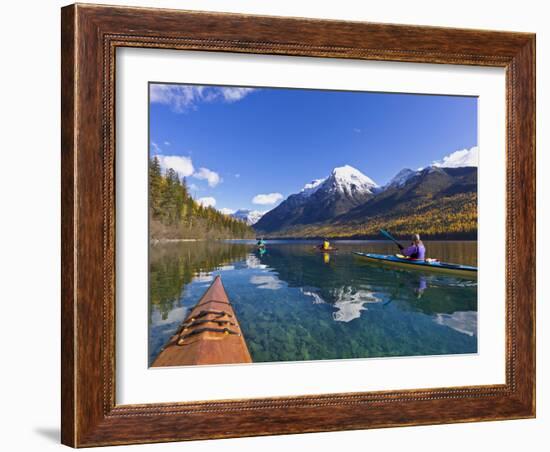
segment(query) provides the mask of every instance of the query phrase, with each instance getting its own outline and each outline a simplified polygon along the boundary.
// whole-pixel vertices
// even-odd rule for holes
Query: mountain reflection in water
[[[268,243],[266,254],[260,255],[249,242],[189,242],[152,245],[150,259],[149,353],[150,363],[215,277],[221,275],[226,290],[238,317],[254,362],[286,361],[473,353],[477,352],[477,282],[453,277],[367,265],[352,255],[352,251],[394,253],[394,247],[386,242],[338,242],[338,253],[332,253],[328,262],[324,254],[314,249],[314,242],[279,241]],[[476,265],[477,242],[427,242],[428,253],[442,260]]]

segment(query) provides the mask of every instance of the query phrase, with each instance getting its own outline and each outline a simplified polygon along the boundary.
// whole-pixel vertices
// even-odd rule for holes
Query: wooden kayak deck
[[[252,360],[239,324],[224,288],[220,276],[216,276],[212,283],[178,329],[176,333],[172,336],[154,361],[151,367],[218,364],[252,363]]]

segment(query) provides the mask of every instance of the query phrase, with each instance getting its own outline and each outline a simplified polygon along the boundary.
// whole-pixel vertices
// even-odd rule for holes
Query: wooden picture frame
[[[62,395],[62,443],[76,447],[234,437],[525,418],[535,417],[535,38],[534,34],[366,23],[195,12],[171,10],[84,5],[77,4],[62,8]],[[312,396],[135,405],[115,404],[115,95],[115,50],[119,47],[137,47],[300,56],[502,67],[506,69],[506,211],[506,384],[499,385],[317,395]]]

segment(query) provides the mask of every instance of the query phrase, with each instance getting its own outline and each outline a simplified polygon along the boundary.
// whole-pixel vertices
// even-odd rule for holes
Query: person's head
[[[416,234],[416,233],[412,235],[412,241],[416,244],[420,243],[421,241],[419,234]]]

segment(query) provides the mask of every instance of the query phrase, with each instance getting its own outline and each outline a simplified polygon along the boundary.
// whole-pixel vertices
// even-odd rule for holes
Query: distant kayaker
[[[264,240],[262,236],[261,238],[258,239],[257,243],[257,247],[260,248],[265,248],[266,245]]]
[[[330,250],[331,248],[331,246],[329,241],[326,237],[323,241],[322,248],[324,250]]]
[[[400,245],[400,247],[402,254],[410,259],[423,260],[425,259],[426,250],[424,245],[420,238],[419,234],[412,234],[412,241],[410,246],[406,248]]]

